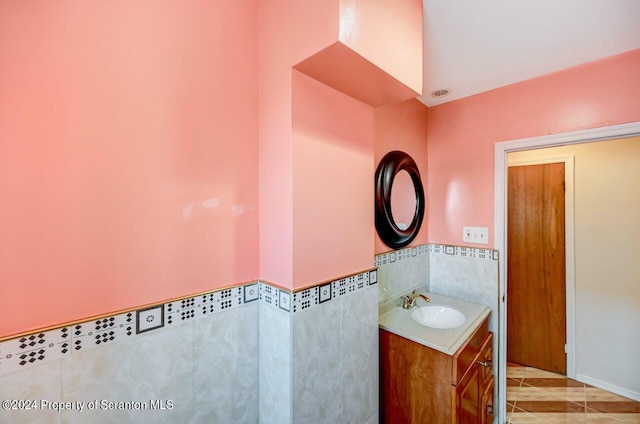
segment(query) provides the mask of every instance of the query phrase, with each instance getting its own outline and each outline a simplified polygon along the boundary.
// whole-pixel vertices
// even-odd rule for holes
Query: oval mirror
[[[391,210],[394,221],[397,227],[401,230],[406,230],[413,219],[415,213],[416,201],[415,191],[411,177],[405,169],[401,169],[395,176],[392,184],[391,195]]]
[[[406,153],[399,151],[393,151],[386,154],[379,163],[375,176],[375,223],[376,229],[382,241],[388,246],[394,249],[398,249],[407,246],[417,235],[422,223],[425,207],[424,193],[420,175],[415,161]]]

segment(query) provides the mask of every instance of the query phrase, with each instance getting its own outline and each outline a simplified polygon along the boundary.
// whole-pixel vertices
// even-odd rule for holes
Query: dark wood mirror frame
[[[419,171],[415,162],[407,153],[399,151],[391,151],[384,156],[378,165],[375,175],[375,226],[379,236],[386,245],[394,249],[398,249],[407,246],[417,235],[423,220],[425,208],[425,200],[423,187]],[[414,214],[411,224],[404,230],[400,229],[393,218],[391,203],[391,195],[394,179],[397,173],[403,170],[406,171],[412,180],[416,196],[416,205]]]

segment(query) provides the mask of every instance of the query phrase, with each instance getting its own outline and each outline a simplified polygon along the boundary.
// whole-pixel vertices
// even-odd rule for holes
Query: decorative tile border
[[[199,319],[258,300],[258,281],[248,284],[226,289],[212,291],[199,295],[124,313],[85,321],[47,331],[39,332],[0,342],[0,376],[36,365],[94,349],[150,331],[173,326],[182,323]]]
[[[429,244],[429,253],[446,254],[456,256],[476,258],[479,259],[498,260],[498,250],[460,246],[437,244]]]
[[[414,258],[414,257],[428,254],[429,250],[429,245],[425,244],[388,252],[381,254],[375,256],[374,262],[376,267],[387,264],[408,259]]]
[[[377,284],[377,270],[371,270],[330,282],[327,282],[317,286],[309,288],[293,293],[293,314],[311,308],[320,304],[334,300],[342,296],[351,294],[373,285]]]
[[[257,300],[257,283],[251,283],[253,284],[214,291],[188,298],[164,304],[165,325],[170,326],[203,318],[207,316],[240,306],[246,303]],[[249,297],[246,293],[250,291],[254,292]]]
[[[265,303],[275,307],[294,314],[314,307],[318,305],[361,290],[367,287],[377,284],[377,270],[371,270],[357,274],[330,282],[326,282],[315,286],[294,292],[278,288],[265,283],[260,282],[260,300]]]
[[[200,319],[256,301],[263,302],[293,314],[355,292],[377,283],[377,270],[370,270],[334,281],[325,283],[296,292],[281,289],[262,282],[255,282],[230,288],[216,290],[198,295],[123,313],[84,321],[46,331],[36,332],[12,339],[0,343],[0,375],[6,374],[101,347],[121,340],[130,339],[137,335]]]
[[[279,307],[280,292],[281,290],[275,287],[262,282],[259,282],[259,298],[261,302],[271,305],[277,308]]]
[[[130,312],[79,323],[73,325],[23,336],[0,343],[0,375],[23,369],[36,365],[94,349],[132,336],[136,334],[135,312]]]
[[[427,255],[431,253],[440,254],[445,254],[463,257],[467,257],[492,260],[498,260],[498,250],[439,244],[425,244],[376,255],[374,262],[376,267],[409,259],[423,255]]]

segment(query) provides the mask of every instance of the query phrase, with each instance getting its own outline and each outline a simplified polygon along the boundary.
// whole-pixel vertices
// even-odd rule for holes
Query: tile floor
[[[507,424],[566,424],[640,424],[640,403],[567,378],[563,375],[553,373],[516,364],[509,363],[507,370]]]

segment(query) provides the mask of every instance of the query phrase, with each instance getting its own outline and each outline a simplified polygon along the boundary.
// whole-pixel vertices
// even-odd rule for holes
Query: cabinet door
[[[457,424],[476,424],[480,422],[479,410],[480,394],[480,374],[478,364],[473,364],[468,377],[465,377],[457,389]]]
[[[493,334],[489,333],[483,341],[482,346],[456,390],[457,414],[456,422],[459,424],[493,424],[493,406],[494,384],[492,357]]]
[[[493,376],[489,382],[486,386],[482,395],[481,402],[481,409],[479,412],[481,415],[481,424],[492,424],[494,420],[494,381]]]
[[[493,352],[492,348],[493,344],[493,333],[490,332],[483,342],[481,350],[478,356],[478,364],[480,367],[481,379],[481,383],[484,388],[489,382],[489,380],[493,378],[493,364],[492,360],[493,356]]]

